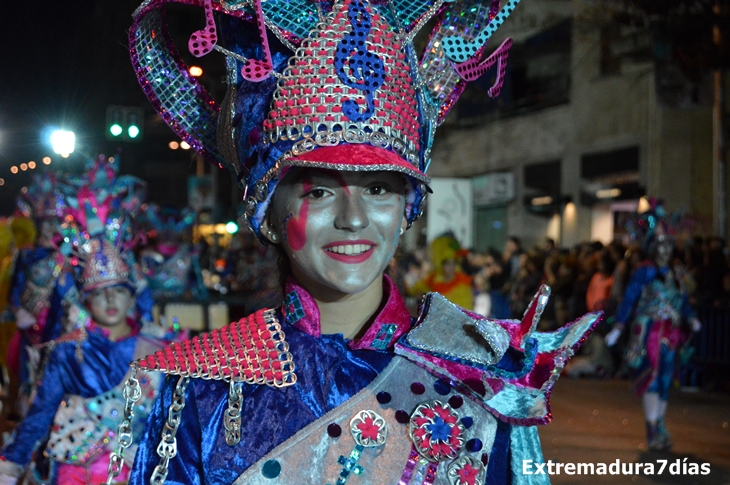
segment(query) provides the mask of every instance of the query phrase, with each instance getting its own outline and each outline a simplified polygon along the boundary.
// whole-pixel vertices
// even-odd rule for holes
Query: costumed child
[[[630,335],[625,357],[626,363],[633,371],[633,384],[636,394],[641,397],[646,423],[647,443],[650,450],[659,451],[671,449],[672,443],[665,422],[669,393],[675,373],[679,351],[688,339],[689,331],[699,332],[702,326],[688,300],[686,292],[672,263],[676,232],[681,222],[677,215],[668,216],[661,202],[651,199],[651,210],[638,215],[634,230],[643,241],[645,252],[651,256],[637,268],[630,280],[616,314],[614,327],[606,336],[605,341],[610,347],[615,344],[627,323],[630,323]]]
[[[196,56],[219,48],[227,57],[229,89],[224,106],[217,107],[171,49],[162,11],[165,1],[146,1],[138,10],[129,36],[133,62],[146,93],[176,132],[212,162],[226,164],[245,187],[246,221],[257,236],[281,253],[281,270],[286,279],[283,306],[259,311],[227,326],[155,353],[132,364],[138,375],[158,368],[169,375],[154,407],[138,450],[129,483],[208,484],[450,484],[547,482],[546,476],[522,474],[523,459],[543,462],[536,426],[550,420],[547,397],[564,364],[600,316],[593,313],[549,335],[534,330],[550,291],[543,287],[520,321],[492,321],[464,310],[437,293],[426,295],[418,317],[412,319],[395,285],[384,273],[406,228],[421,214],[429,180],[426,172],[434,130],[467,82],[499,60],[498,84],[489,92],[498,93],[510,40],[482,62],[484,42],[515,6],[511,1],[500,12],[499,3],[389,3],[346,0],[330,3],[258,1],[246,4],[205,0],[207,28],[193,34],[189,47]],[[416,59],[411,41],[418,30],[439,13],[424,58]],[[221,39],[228,43],[220,46],[213,10],[220,11]],[[279,41],[267,37],[269,28]]]
[[[31,403],[39,362],[38,353],[30,350],[31,346],[38,345],[48,340],[45,335],[47,322],[53,320],[52,301],[57,282],[70,271],[65,258],[57,249],[54,244],[65,203],[57,178],[48,171],[35,178],[29,187],[18,199],[18,212],[24,216],[12,224],[24,240],[32,231],[24,227],[31,218],[36,234],[34,244],[21,246],[15,262],[9,298],[10,307],[14,313],[17,330],[8,347],[8,362],[12,379],[18,380],[12,384],[10,400],[12,417],[23,416]]]
[[[130,271],[115,246],[106,239],[92,239],[84,245],[84,267],[80,282],[85,309],[90,317],[83,326],[49,343],[49,353],[37,391],[37,395],[27,415],[17,428],[11,442],[3,447],[0,458],[0,484],[13,484],[26,473],[34,474],[34,466],[29,466],[34,453],[42,452],[52,460],[51,475],[54,484],[98,484],[106,480],[110,454],[117,444],[119,425],[126,419],[124,393],[140,393],[134,411],[142,420],[138,422],[138,432],[156,395],[160,378],[154,374],[147,375],[131,387],[126,381],[129,362],[164,346],[159,338],[146,335],[140,322],[130,317],[135,305],[135,287],[130,278]],[[126,478],[133,456],[130,452],[120,474],[120,482]],[[44,450],[36,448],[47,438]]]
[[[424,279],[410,288],[409,292],[414,295],[422,295],[429,292],[437,292],[444,296],[451,302],[471,311],[474,307],[474,293],[472,287],[472,278],[460,270],[459,263],[459,257],[462,252],[458,241],[452,235],[443,235],[433,240],[430,247],[431,261],[433,265],[433,271]]]

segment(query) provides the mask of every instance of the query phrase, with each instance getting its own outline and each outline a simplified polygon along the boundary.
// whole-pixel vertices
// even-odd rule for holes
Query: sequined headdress
[[[89,292],[101,288],[123,284],[129,286],[131,291],[134,288],[130,278],[130,272],[129,268],[122,258],[119,250],[110,242],[102,238],[91,240],[80,248],[79,253],[83,259],[83,269],[80,280],[83,292]]]
[[[79,280],[79,284],[85,292],[98,288],[120,284],[128,284],[133,290],[137,285],[133,284],[130,265],[125,259],[123,251],[133,248],[139,240],[132,224],[134,218],[138,216],[144,201],[145,183],[131,176],[117,177],[117,171],[104,156],[100,156],[91,163],[83,176],[69,177],[68,184],[74,188],[74,194],[66,197],[67,203],[63,212],[63,222],[60,229],[61,237],[59,248],[61,252],[71,258],[73,264],[83,267]],[[126,251],[130,256],[132,251]]]
[[[659,235],[668,238],[675,239],[680,233],[691,225],[691,221],[684,215],[677,211],[669,214],[665,209],[663,200],[652,197],[649,200],[649,207],[645,212],[637,213],[626,222],[626,229],[631,239],[642,244],[643,248],[647,253],[651,254],[657,242]]]
[[[245,191],[245,216],[256,234],[274,188],[289,166],[308,166],[346,170],[385,170],[403,172],[411,181],[406,213],[410,223],[421,214],[429,180],[427,174],[434,133],[467,84],[498,63],[496,82],[488,94],[495,97],[500,91],[511,41],[507,40],[488,57],[482,58],[487,40],[512,11],[519,0],[511,0],[500,9],[499,0],[479,2],[432,0],[338,0],[333,3],[304,0],[148,0],[136,11],[130,35],[131,58],[141,85],[158,112],[179,136],[215,165],[228,167]],[[207,26],[191,35],[188,48],[195,57],[217,50],[226,55],[229,89],[220,106],[189,73],[166,32],[164,5],[170,3],[194,4],[205,8]],[[419,59],[411,41],[430,19],[437,18],[424,53]],[[216,26],[214,10],[222,14]]]
[[[32,182],[28,187],[23,189],[17,201],[18,212],[24,216],[33,219],[56,218],[60,218],[64,209],[65,201],[61,190],[60,183],[52,172],[45,172],[40,175],[35,176]]]

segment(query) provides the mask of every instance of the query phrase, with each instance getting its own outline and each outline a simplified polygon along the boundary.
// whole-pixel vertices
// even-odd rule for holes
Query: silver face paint
[[[356,172],[301,169],[289,173],[278,185],[271,208],[270,223],[280,235],[282,247],[289,258],[294,275],[304,287],[311,291],[315,289],[347,294],[353,294],[364,290],[383,274],[397,247],[401,226],[404,221],[405,197],[405,182],[402,175],[394,172]]]
[[[134,304],[134,298],[130,290],[126,286],[118,285],[111,286],[92,290],[87,299],[87,303],[93,319],[98,324],[107,328],[116,326],[126,322],[127,314]]]

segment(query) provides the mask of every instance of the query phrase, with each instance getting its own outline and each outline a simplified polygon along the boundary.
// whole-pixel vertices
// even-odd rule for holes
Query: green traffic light
[[[121,135],[123,130],[120,124],[115,123],[110,126],[110,133],[114,136],[116,137]]]
[[[136,125],[132,125],[128,127],[128,136],[131,138],[135,138],[139,135],[140,131],[140,130]]]

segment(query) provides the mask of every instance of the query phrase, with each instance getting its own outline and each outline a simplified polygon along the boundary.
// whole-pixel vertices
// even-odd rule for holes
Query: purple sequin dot
[[[481,456],[481,460],[482,464],[486,467],[488,465],[489,461],[489,456],[487,453],[483,453]]]
[[[410,417],[408,413],[403,410],[399,410],[395,412],[395,418],[398,423],[402,424],[406,424],[410,422]]]
[[[449,405],[454,409],[459,409],[463,404],[463,399],[461,396],[457,395],[453,395],[448,401]]]
[[[391,395],[388,392],[384,391],[380,391],[376,396],[377,401],[381,404],[385,404],[389,403],[392,399]]]
[[[475,438],[471,439],[466,442],[466,449],[470,452],[477,452],[481,450],[483,446],[482,442],[479,439]]]
[[[464,426],[467,430],[468,429],[473,425],[473,418],[472,418],[468,416],[461,418],[461,422]]]
[[[341,427],[336,423],[331,423],[327,428],[327,432],[329,436],[333,438],[337,438],[341,435],[342,431]]]
[[[425,393],[425,387],[422,383],[418,382],[413,382],[415,383],[412,383],[410,388],[412,393],[418,395]]]
[[[438,394],[443,395],[448,395],[451,390],[451,385],[447,382],[441,379],[439,379],[435,381],[434,385],[434,389]]]

